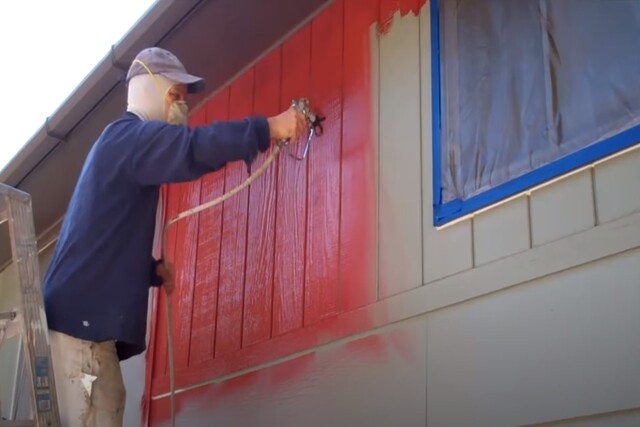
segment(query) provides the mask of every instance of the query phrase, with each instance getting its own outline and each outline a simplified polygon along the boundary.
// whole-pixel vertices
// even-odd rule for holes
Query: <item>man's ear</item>
[[[174,88],[174,86],[170,86],[165,92],[163,100],[163,118],[166,122],[169,109],[169,108],[171,104],[176,98],[176,92]]]

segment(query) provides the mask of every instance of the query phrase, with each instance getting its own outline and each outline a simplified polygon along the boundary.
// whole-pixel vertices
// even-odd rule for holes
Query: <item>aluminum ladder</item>
[[[45,314],[39,273],[37,245],[33,221],[31,195],[14,188],[0,183],[0,223],[8,223],[13,262],[20,291],[20,303],[16,312],[0,313],[0,321],[20,321],[19,329],[22,336],[23,354],[31,390],[32,420],[4,421],[0,418],[0,427],[61,427],[48,335],[48,327]]]

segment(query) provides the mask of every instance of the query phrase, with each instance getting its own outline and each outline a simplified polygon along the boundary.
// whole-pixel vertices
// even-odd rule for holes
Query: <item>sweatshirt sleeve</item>
[[[270,144],[270,137],[268,123],[265,117],[249,117],[242,120],[213,122],[207,125],[190,128],[186,126],[172,125],[157,121],[141,122],[136,125],[130,138],[131,147],[129,171],[134,181],[141,185],[159,185],[169,183],[192,181],[206,174],[220,169],[230,162],[241,160],[249,167],[257,156],[258,151],[263,152],[267,150]]]

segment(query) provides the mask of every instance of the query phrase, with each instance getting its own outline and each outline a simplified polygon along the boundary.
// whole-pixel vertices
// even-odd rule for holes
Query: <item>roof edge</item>
[[[155,2],[132,26],[125,34],[96,65],[22,147],[0,172],[0,182],[17,187],[45,157],[75,129],[82,121],[118,84],[123,83],[129,63],[142,48],[158,44],[180,24],[203,0],[164,0]]]

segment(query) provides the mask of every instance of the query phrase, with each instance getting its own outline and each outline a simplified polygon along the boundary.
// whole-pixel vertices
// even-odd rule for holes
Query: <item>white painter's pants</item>
[[[125,399],[125,390],[115,345],[113,341],[98,343],[82,340],[51,330],[49,334],[59,408],[62,425],[66,427],[122,427]]]

